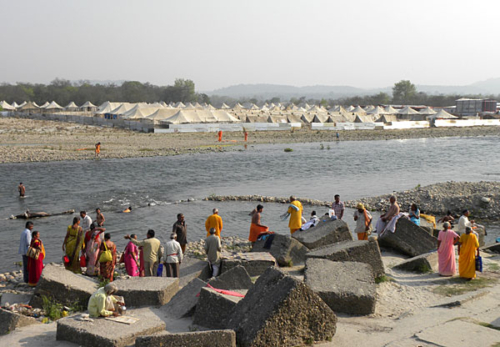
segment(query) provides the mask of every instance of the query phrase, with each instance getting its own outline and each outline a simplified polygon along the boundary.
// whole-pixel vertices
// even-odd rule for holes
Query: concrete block
[[[98,288],[98,284],[93,278],[79,275],[67,270],[61,265],[54,265],[50,264],[45,266],[39,281],[36,287],[34,295],[30,301],[30,305],[38,308],[42,308],[42,296],[47,296],[60,303],[70,305],[76,302],[86,307],[90,297]]]
[[[40,324],[40,322],[33,318],[14,312],[0,308],[0,336],[11,332],[18,328],[34,324]]]
[[[274,257],[269,253],[257,252],[251,252],[247,253],[223,254],[223,257],[221,269],[221,274],[230,270],[238,266],[243,266],[251,277],[261,275],[268,268],[275,265],[276,261]]]
[[[378,244],[376,241],[346,241],[334,244],[318,249],[312,251],[307,254],[307,258],[321,258],[333,261],[340,261],[359,262],[369,264],[373,269],[374,278],[385,274],[384,266]]]
[[[204,331],[180,333],[172,334],[168,332],[163,332],[149,336],[142,336],[137,338],[136,341],[135,347],[155,347],[159,346],[166,347],[183,347],[187,346],[192,347],[236,347],[236,333],[232,330],[212,330],[208,331]]]
[[[92,347],[119,347],[133,345],[138,336],[149,335],[165,330],[166,326],[164,322],[153,312],[148,308],[142,308],[144,309],[128,310],[126,315],[140,319],[136,322],[128,325],[111,321],[104,318],[95,318],[92,322],[76,320],[82,315],[76,315],[69,317],[63,318],[57,321],[57,328],[56,339],[67,341],[83,346]]]
[[[437,246],[437,239],[426,231],[413,223],[409,219],[401,218],[396,222],[396,229],[394,233],[389,231],[385,232],[378,237],[378,241],[381,246],[391,248],[402,253],[413,257],[436,250]]]
[[[176,293],[169,302],[165,305],[161,307],[161,310],[171,317],[176,318],[180,318],[190,316],[194,314],[196,306],[198,302],[198,295],[202,288],[206,286],[206,282],[203,281],[197,278],[195,278]]]
[[[208,282],[212,287],[219,289],[231,290],[244,289],[248,290],[253,284],[249,275],[244,266],[237,266],[224,272],[219,276],[213,279]]]
[[[419,273],[434,272],[438,271],[438,252],[432,252],[430,253],[426,253],[406,260],[399,264],[393,267],[397,269],[406,271]]]
[[[32,297],[32,295],[28,294],[16,294],[6,292],[1,294],[0,306],[6,306],[7,303],[12,305],[16,303],[27,304],[29,303]]]
[[[256,241],[252,247],[251,252],[269,252],[277,261],[280,266],[289,266],[290,260],[294,265],[303,264],[305,261],[305,254],[310,250],[294,238],[288,235],[275,234],[274,239],[269,249],[264,248],[266,241]]]
[[[243,298],[235,296],[221,294],[214,290],[209,288],[202,288],[197,306],[195,311],[193,323],[205,327],[213,329],[224,329],[225,327],[226,321],[233,311],[236,305]]]
[[[155,277],[133,277],[128,279],[121,279],[114,281],[118,288],[116,295],[124,297],[126,305],[131,307],[152,306],[160,306],[166,304],[179,290],[179,278]]]
[[[500,243],[494,243],[496,244],[491,244],[481,247],[480,248],[481,251],[484,251],[488,253],[495,253],[500,254]]]
[[[314,292],[318,294],[329,307],[335,312],[340,312],[355,315],[368,315],[374,313],[376,301],[376,288],[371,265],[362,263],[350,262],[335,262],[328,260],[311,258],[306,261],[305,278],[305,282]]]
[[[311,339],[315,341],[323,341],[331,339],[336,331],[337,318],[333,311],[304,283],[284,273],[276,268],[271,267],[260,276],[253,287],[249,290],[244,299],[239,302],[227,323],[227,328],[235,330],[238,344],[243,347],[252,346],[292,346],[303,345]]]
[[[321,221],[314,227],[302,232],[297,230],[293,235],[294,238],[311,250],[331,244],[343,241],[351,241],[353,238],[348,226],[343,220],[337,220],[333,221],[326,219],[325,221]]]
[[[211,273],[207,261],[197,259],[186,256],[183,261],[180,267],[180,271],[179,286],[184,287],[188,283],[195,278],[198,278],[205,281],[211,278]]]

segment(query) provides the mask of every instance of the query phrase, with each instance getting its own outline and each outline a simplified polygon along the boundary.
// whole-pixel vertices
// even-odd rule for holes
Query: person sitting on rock
[[[452,225],[454,224],[455,219],[452,215],[451,211],[449,210],[448,209],[446,216],[443,217],[438,220],[437,223],[441,223],[449,222],[451,226]]]
[[[399,205],[397,204],[397,200],[395,196],[391,196],[389,200],[391,205],[386,213],[381,215],[379,219],[376,224],[375,231],[375,232],[380,234],[384,230],[387,225],[394,217],[399,215],[400,211]]]
[[[476,224],[474,220],[469,220],[468,218],[470,214],[470,210],[463,210],[462,215],[459,219],[458,228],[458,234],[461,235],[465,233],[466,227],[471,227],[473,234],[475,234],[478,239],[479,237],[479,233],[478,235],[477,228],[482,229],[485,231],[485,235],[487,235],[485,228],[482,225]]]
[[[317,217],[316,212],[317,211],[312,211],[310,220],[303,224],[301,228],[300,227],[300,231],[305,231],[312,227],[316,226],[316,224],[321,220]]]
[[[118,306],[123,306],[125,302],[119,302],[112,294],[116,293],[118,289],[115,283],[108,283],[107,285],[98,289],[90,298],[88,303],[88,307],[89,315],[94,318],[101,317],[115,316],[115,317],[120,315],[118,311]]]

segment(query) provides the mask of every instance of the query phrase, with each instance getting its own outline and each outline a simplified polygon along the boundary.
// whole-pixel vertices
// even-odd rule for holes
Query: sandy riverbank
[[[80,125],[78,124],[17,118],[0,117],[0,163],[76,160],[87,160],[94,159],[94,145],[98,142],[102,143],[101,158],[119,158],[165,156],[197,152],[228,151],[238,149],[237,145],[245,145],[242,132],[224,132],[224,143],[217,142],[217,135],[213,133],[145,134],[119,129]],[[403,130],[375,130],[339,131],[340,141],[354,141],[465,136],[500,136],[500,127],[472,127],[470,128],[438,128]],[[320,142],[336,141],[336,133],[331,131],[314,131],[303,129],[292,132],[284,131],[272,131],[250,132],[248,145],[263,144]]]

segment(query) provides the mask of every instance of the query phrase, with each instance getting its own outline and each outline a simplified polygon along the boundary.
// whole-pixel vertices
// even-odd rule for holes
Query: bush
[[[289,148],[285,148],[284,151],[285,152],[293,152],[293,149]]]

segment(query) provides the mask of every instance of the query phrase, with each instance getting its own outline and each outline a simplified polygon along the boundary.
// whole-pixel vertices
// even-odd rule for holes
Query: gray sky
[[[198,90],[210,90],[235,84],[266,83],[301,86],[312,85],[347,85],[365,88],[390,86],[402,79],[410,79],[414,84],[462,85],[499,76],[498,61],[500,46],[498,41],[500,5],[498,0],[348,0],[266,0],[240,1],[236,0],[148,1],[98,1],[40,0],[26,1],[0,0],[1,15],[0,28],[2,47],[0,54],[0,82],[49,82],[55,78],[103,80],[137,80],[161,85],[172,84],[175,78],[186,78],[194,80]]]

